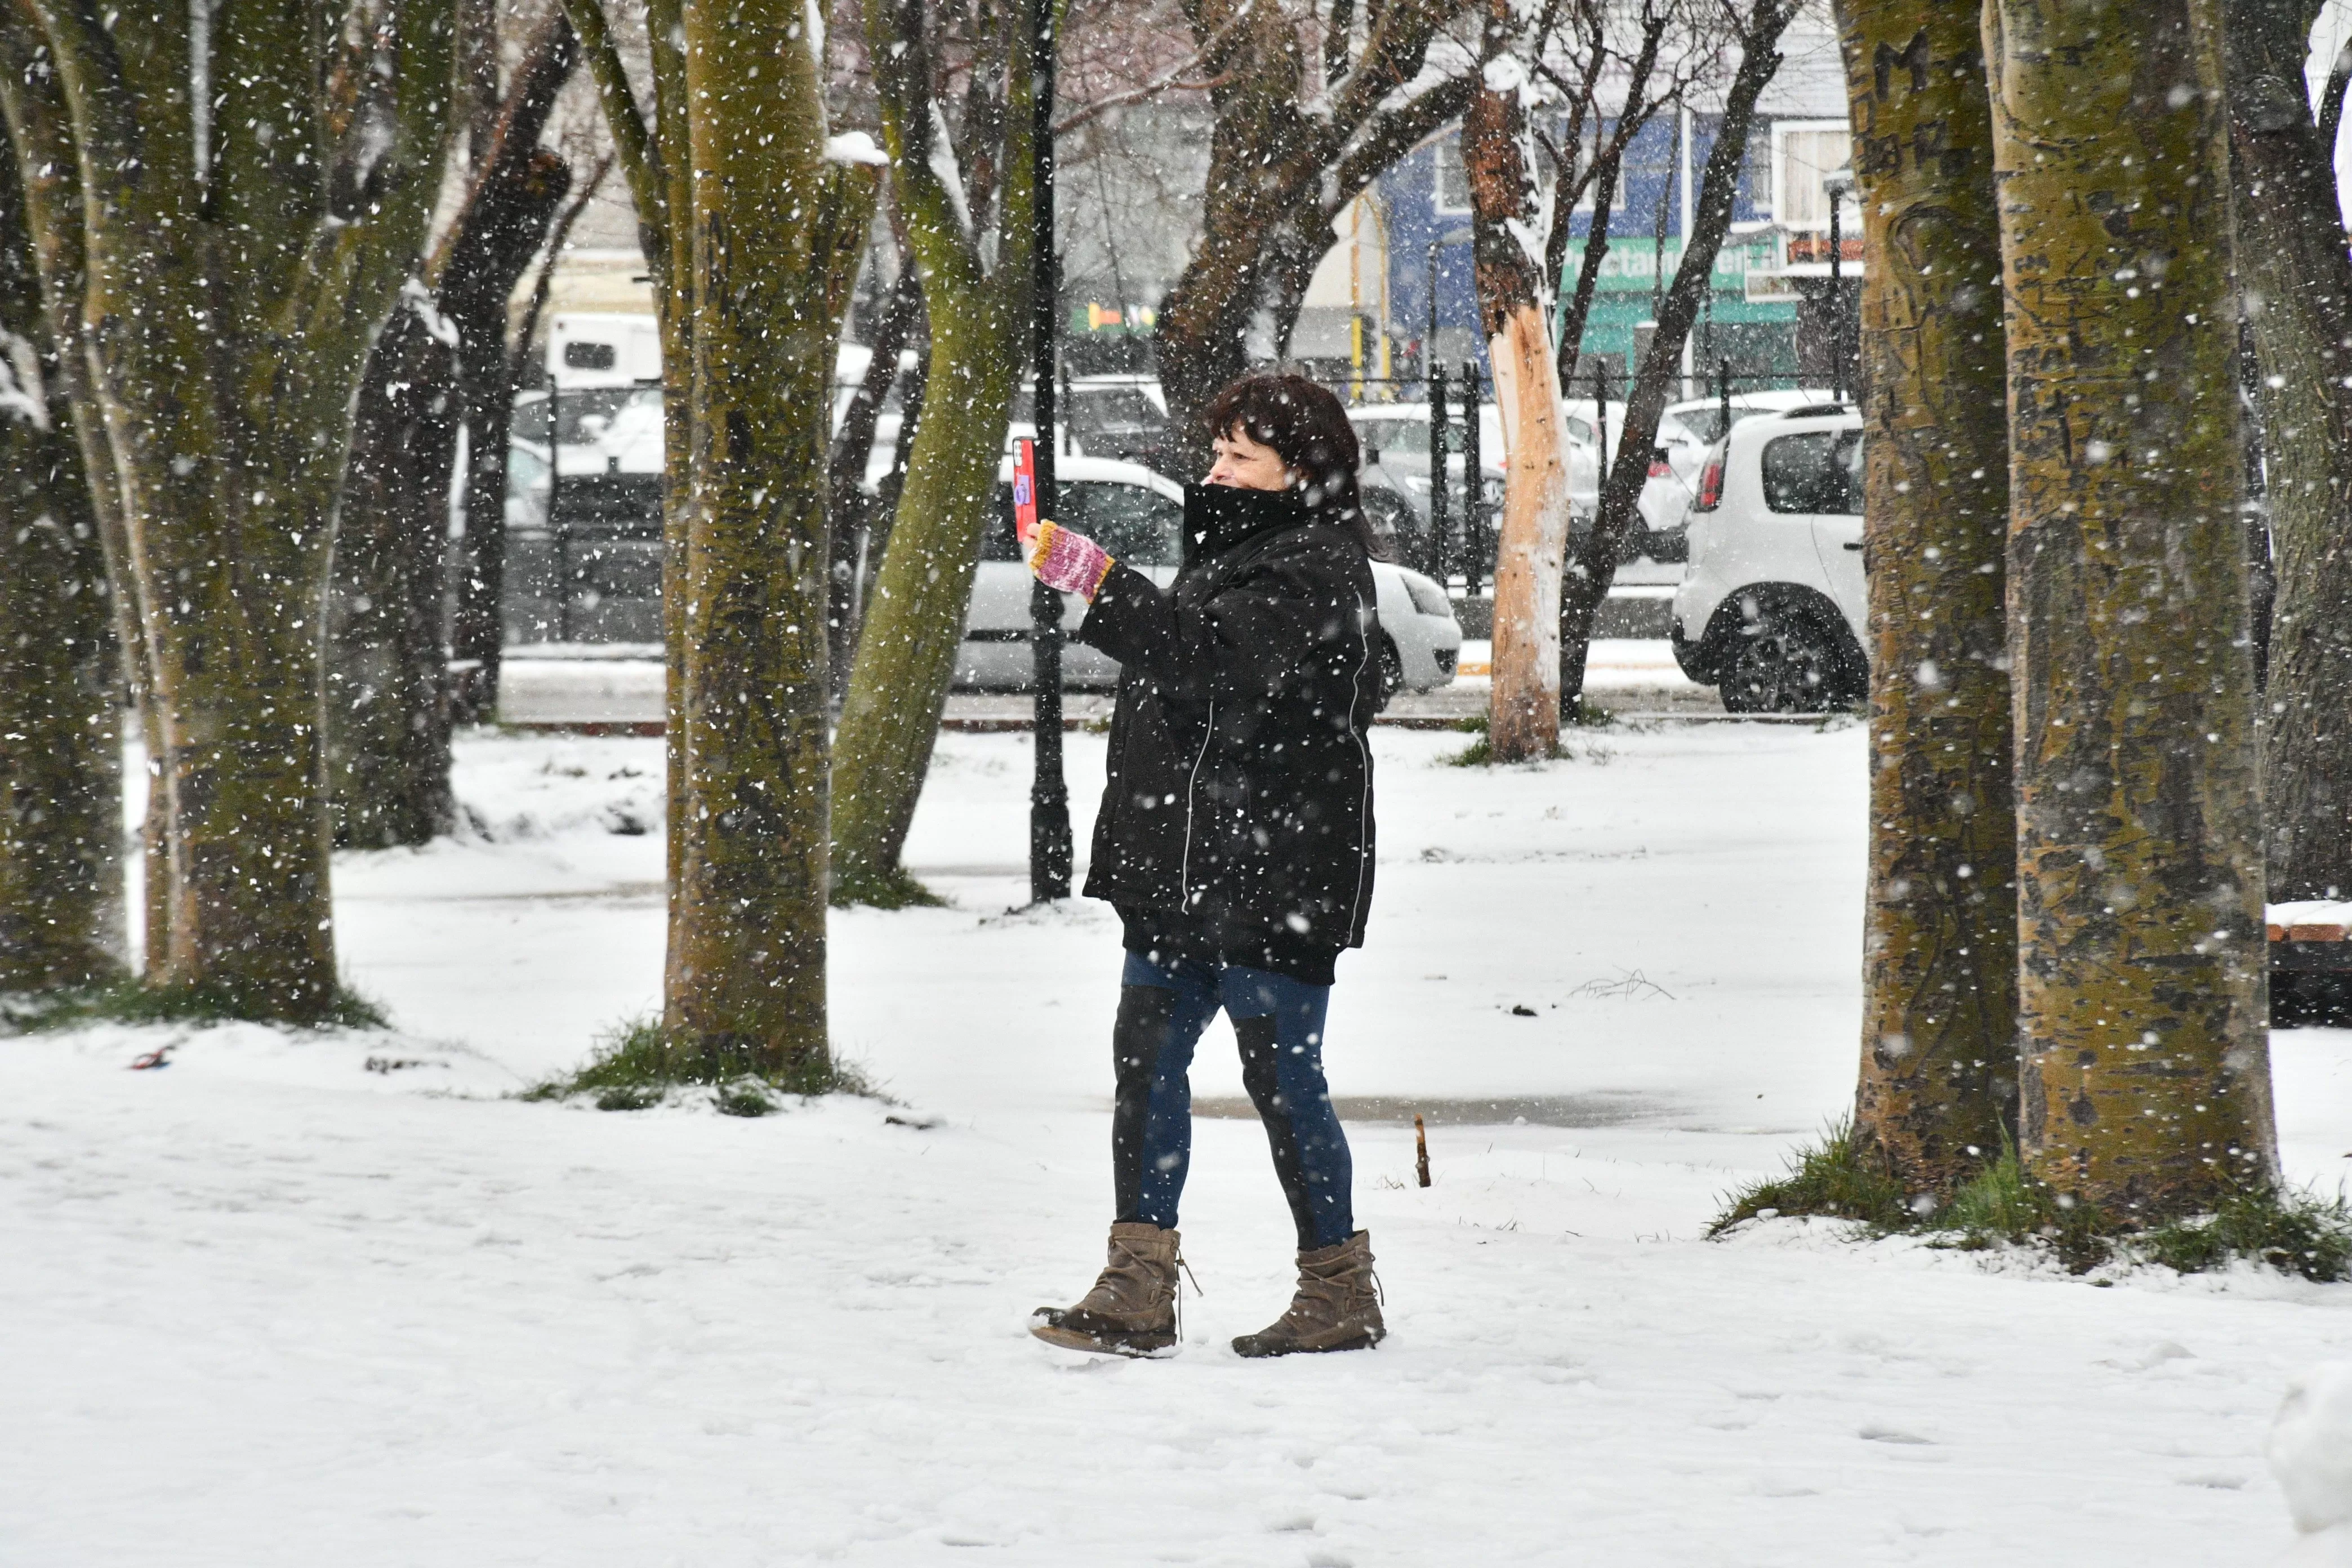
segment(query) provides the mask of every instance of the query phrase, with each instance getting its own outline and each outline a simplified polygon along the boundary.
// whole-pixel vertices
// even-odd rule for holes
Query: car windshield
[[[566,388],[553,395],[518,400],[512,414],[511,434],[514,438],[546,444],[551,408],[557,420],[560,441],[568,446],[596,440],[622,412],[635,404],[649,407],[654,423],[658,424],[662,393],[658,387],[621,387]]]
[[[1766,444],[1761,458],[1761,481],[1767,506],[1773,512],[1858,515],[1862,510],[1862,431],[1855,429],[1799,433],[1778,437]]]

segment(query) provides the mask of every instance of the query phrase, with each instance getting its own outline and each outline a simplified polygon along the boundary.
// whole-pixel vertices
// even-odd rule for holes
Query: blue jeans
[[[1267,1132],[1276,1170],[1291,1209],[1301,1252],[1345,1242],[1353,1234],[1350,1154],[1326,1084],[1320,1058],[1329,989],[1263,970],[1187,958],[1160,961],[1132,952],[1126,954],[1119,1014],[1114,1039],[1117,1087],[1113,1133],[1118,1220],[1174,1228],[1189,1162],[1191,1126],[1189,1069],[1199,1038],[1221,1008],[1231,1017],[1240,1045],[1244,1085]]]

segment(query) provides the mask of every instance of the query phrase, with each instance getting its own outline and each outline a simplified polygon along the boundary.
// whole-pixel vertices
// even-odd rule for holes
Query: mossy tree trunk
[[[1983,17],[2001,221],[2011,417],[2010,647],[2014,668],[2021,1036],[2020,1149],[2032,1173],[2120,1223],[2145,1223],[2202,1209],[2238,1184],[2270,1180],[2276,1170],[2267,1060],[2259,779],[2232,360],[2237,315],[2227,241],[2232,229],[2214,0],[1988,0]]]
[[[734,0],[686,5],[690,176],[692,375],[681,700],[688,829],[673,876],[681,911],[670,960],[667,1017],[673,1031],[784,1073],[811,1076],[825,1069],[825,921],[829,879],[826,461],[835,348],[868,222],[876,183],[839,179],[827,171],[821,64],[803,32],[807,8],[793,0]]]
[[[1978,16],[1932,0],[1839,0],[1838,14],[1866,254],[1860,309],[1865,414],[1864,561],[1868,574],[1871,655],[1870,875],[1866,897],[1864,1019],[1854,1131],[1911,1193],[1945,1196],[1999,1152],[2017,1067],[2017,943],[2010,681],[2004,591],[2008,517],[2006,377],[1990,121]]]
[[[2280,900],[2352,896],[2352,258],[2347,257],[2329,144],[2315,126],[2305,90],[2305,67],[2317,0],[2227,0],[2223,9],[2240,271],[2257,353],[2268,482],[2266,499],[2278,585],[2271,621],[2263,762],[2268,897]]]
[[[1476,294],[1508,450],[1503,519],[1494,571],[1493,668],[1488,741],[1496,762],[1514,762],[1553,754],[1559,741],[1559,595],[1570,525],[1570,493],[1563,452],[1563,414],[1550,330],[1554,291],[1544,268],[1540,237],[1549,230],[1533,179],[1533,151],[1526,98],[1531,85],[1517,52],[1523,21],[1507,0],[1488,7],[1481,82],[1465,116],[1461,145],[1473,203]]]
[[[1027,15],[1021,5],[992,6],[961,118],[961,146],[948,141],[948,121],[933,96],[939,46],[921,0],[867,0],[866,26],[897,206],[919,276],[931,335],[925,405],[873,593],[864,610],[834,757],[835,900],[893,902],[905,884],[898,860],[926,774],[952,675],[984,526],[991,513],[1013,397],[1029,363],[1025,351],[1034,250],[1032,58]]]
[[[5,392],[0,392],[0,993],[89,985],[121,974],[125,952],[117,643],[98,522],[42,314],[15,166],[0,162],[0,346],[5,353]]]
[[[833,356],[878,186],[870,166],[829,162],[820,61],[797,0],[651,5],[653,113],[645,115],[596,0],[570,0],[566,9],[579,33],[633,196],[662,322],[666,410],[665,626],[668,662],[669,901],[664,1035],[681,1069],[739,1070],[816,1088],[830,1079],[825,994],[829,751],[826,730],[825,456]]]
[[[197,60],[187,9],[152,3],[99,9],[58,0],[29,0],[0,16],[5,54],[37,69],[0,71],[0,94],[21,168],[70,171],[74,190],[27,203],[53,335],[88,364],[73,391],[76,426],[104,435],[93,486],[120,493],[122,551],[110,563],[135,625],[166,848],[150,977],[250,1016],[307,1019],[331,1016],[337,1002],[322,741],[322,637],[332,538],[356,392],[369,351],[421,243],[439,183],[454,64],[448,0],[398,0],[359,26],[339,11],[229,7],[214,15],[208,59]],[[198,139],[193,84],[209,82],[209,141]]]

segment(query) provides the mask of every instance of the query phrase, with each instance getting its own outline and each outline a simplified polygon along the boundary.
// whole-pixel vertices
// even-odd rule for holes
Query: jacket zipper
[[[1358,599],[1360,628],[1364,651],[1351,685],[1351,700],[1349,714],[1349,731],[1359,749],[1363,782],[1360,803],[1359,877],[1350,916],[1349,932],[1352,936],[1360,919],[1364,879],[1369,867],[1369,836],[1371,825],[1370,801],[1371,769],[1368,750],[1355,721],[1354,710],[1360,698],[1361,678],[1372,657],[1369,626],[1376,622],[1376,616],[1368,612],[1360,595]]]
[[[1202,740],[1189,778],[1186,799],[1187,814],[1184,844],[1180,868],[1180,906],[1190,909],[1190,883],[1189,864],[1193,826],[1194,804],[1198,776],[1213,733],[1214,702],[1212,698]]]

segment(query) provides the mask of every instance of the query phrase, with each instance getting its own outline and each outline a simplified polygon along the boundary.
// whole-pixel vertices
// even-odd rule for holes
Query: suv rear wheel
[[[1754,617],[1736,631],[1718,688],[1722,702],[1728,712],[1823,712],[1843,706],[1847,700],[1846,658],[1834,637],[1810,616],[1780,606],[1759,606]]]

